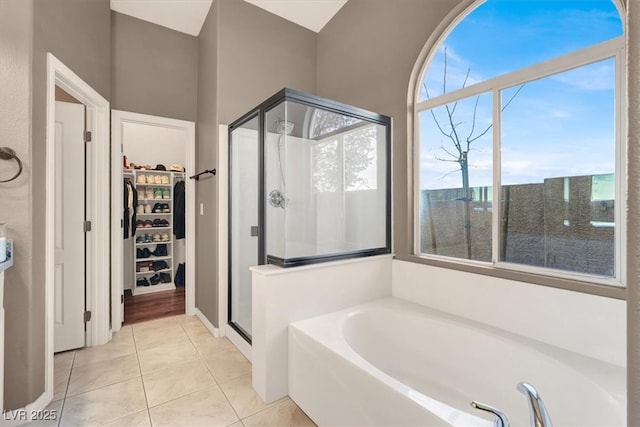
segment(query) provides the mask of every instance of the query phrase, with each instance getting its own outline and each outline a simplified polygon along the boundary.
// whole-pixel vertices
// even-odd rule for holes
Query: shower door
[[[251,274],[249,267],[259,265],[259,221],[261,208],[259,204],[260,172],[260,145],[258,129],[259,118],[257,114],[231,129],[230,134],[229,162],[230,166],[229,195],[229,214],[230,228],[229,251],[230,258],[229,267],[230,304],[229,309],[229,324],[248,341],[251,342]]]

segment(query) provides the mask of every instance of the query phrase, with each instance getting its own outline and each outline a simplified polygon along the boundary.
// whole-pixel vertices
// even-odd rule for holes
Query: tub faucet
[[[496,417],[494,423],[494,427],[509,427],[509,422],[505,414],[496,408],[477,401],[473,401],[470,403],[473,408],[492,413]]]
[[[550,417],[542,400],[542,399],[536,390],[531,384],[524,382],[520,382],[517,386],[517,390],[526,395],[529,403],[530,413],[531,427],[552,427],[552,423]]]

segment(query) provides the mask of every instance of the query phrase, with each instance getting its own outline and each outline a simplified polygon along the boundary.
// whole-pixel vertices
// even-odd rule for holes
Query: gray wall
[[[408,223],[407,156],[407,98],[410,76],[417,58],[429,37],[447,14],[458,4],[460,0],[400,0],[396,1],[380,0],[349,0],[336,16],[323,28],[318,37],[318,54],[317,83],[318,95],[391,116],[393,120],[393,201],[394,219],[393,232],[395,253],[401,259],[410,252],[412,230]]]
[[[640,4],[636,1],[628,1],[627,6],[627,20],[628,68],[627,72],[628,90],[628,122],[629,126],[627,148],[628,163],[627,170],[628,174],[627,239],[628,244],[626,256],[627,268],[627,383],[627,422],[629,426],[640,425],[640,367],[640,256],[640,195],[640,146],[640,81],[638,77],[640,73]]]
[[[197,111],[198,38],[129,16],[111,11],[111,107],[115,109],[192,121],[196,121]]]
[[[14,239],[15,263],[5,274],[6,334],[5,341],[5,409],[19,407],[21,403],[32,402],[42,392],[43,378],[36,376],[42,369],[43,354],[31,350],[38,346],[42,352],[42,346],[33,335],[38,333],[32,325],[35,317],[42,316],[42,307],[33,307],[31,224],[31,149],[30,138],[31,60],[31,46],[33,26],[33,0],[1,0],[0,8],[0,145],[13,148],[24,163],[23,173],[15,182],[0,184],[0,219],[9,223],[8,233],[10,238]],[[2,179],[8,178],[8,163],[1,161]],[[33,313],[37,308],[41,313]]]
[[[218,124],[229,124],[285,86],[314,94],[316,86],[316,34],[302,27],[285,20],[243,1],[231,0],[215,0],[199,39],[198,155],[198,170],[214,167],[217,163],[217,146]],[[196,305],[216,327],[217,325],[217,249],[217,179],[211,178],[198,182],[197,201],[204,204],[204,216],[198,216],[197,227],[197,254]]]
[[[229,124],[284,87],[315,93],[316,89],[316,41],[317,37],[315,33],[243,1],[229,0],[220,0],[219,87],[218,97],[219,107],[219,121],[223,124]]]
[[[197,171],[214,168],[217,163],[218,87],[218,28],[220,4],[219,0],[214,0],[198,39],[198,108],[196,156]],[[198,204],[196,218],[196,277],[195,298],[196,306],[217,328],[217,308],[218,304],[217,283],[216,243],[217,239],[217,178],[209,175],[199,180],[196,186],[196,199]],[[201,202],[204,206],[204,215],[199,215]]]
[[[37,399],[44,392],[44,364],[45,360],[44,241],[45,216],[44,211],[46,100],[46,52],[51,52],[90,85],[105,97],[109,96],[110,9],[108,0],[45,0],[25,1],[1,0],[2,36],[2,134],[9,133],[8,145],[14,145],[25,164],[25,175],[11,185],[3,184],[0,188],[2,199],[0,215],[11,223],[10,234],[16,241],[16,266],[7,272],[5,284],[6,329],[5,344],[5,408],[21,407]]]

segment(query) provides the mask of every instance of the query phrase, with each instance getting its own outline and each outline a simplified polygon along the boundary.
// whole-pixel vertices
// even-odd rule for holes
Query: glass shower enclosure
[[[247,340],[251,342],[251,274],[248,267],[269,263],[285,268],[335,260],[383,254],[391,252],[390,142],[391,122],[389,117],[293,90],[283,89],[229,126],[229,220],[230,224],[229,255],[229,324]]]

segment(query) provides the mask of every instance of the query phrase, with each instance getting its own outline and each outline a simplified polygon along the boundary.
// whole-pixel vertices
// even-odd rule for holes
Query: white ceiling
[[[285,19],[318,33],[326,24],[340,9],[348,0],[244,0],[268,11]]]
[[[112,10],[194,36],[198,36],[213,0],[110,0]],[[319,32],[348,0],[244,0],[269,12],[316,32]]]

